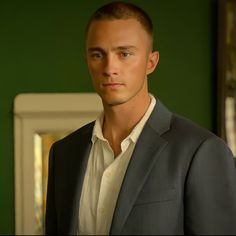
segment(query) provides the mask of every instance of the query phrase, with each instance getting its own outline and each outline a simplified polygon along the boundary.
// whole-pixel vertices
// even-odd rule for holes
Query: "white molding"
[[[77,129],[83,125],[95,119],[102,109],[102,104],[100,98],[95,93],[68,93],[56,94],[58,93],[46,94],[21,94],[16,97],[14,103],[14,138],[15,174],[15,230],[17,235],[29,234],[34,235],[36,226],[34,218],[34,147],[33,138],[35,133],[71,130],[72,131]]]

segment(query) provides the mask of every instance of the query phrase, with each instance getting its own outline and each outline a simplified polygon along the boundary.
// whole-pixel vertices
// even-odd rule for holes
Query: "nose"
[[[104,63],[105,63],[104,66],[104,73],[103,71],[104,76],[109,77],[113,77],[117,75],[118,75],[118,62],[115,57],[114,55],[108,55],[106,59]]]

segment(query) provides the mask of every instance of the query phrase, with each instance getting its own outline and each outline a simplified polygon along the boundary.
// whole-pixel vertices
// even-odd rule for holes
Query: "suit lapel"
[[[120,234],[122,229],[129,214],[133,207],[138,196],[144,185],[147,178],[155,163],[158,159],[162,151],[167,144],[167,142],[160,135],[169,130],[171,117],[171,113],[158,101],[139,138],[127,169],[119,196],[114,214],[110,232],[110,234]]]

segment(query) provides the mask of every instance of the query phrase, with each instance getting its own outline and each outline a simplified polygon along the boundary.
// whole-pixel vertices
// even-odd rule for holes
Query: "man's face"
[[[147,75],[151,73],[154,70],[158,60],[158,54],[156,53],[155,61],[153,63],[153,54],[151,51],[151,38],[138,21],[134,19],[128,19],[126,20],[102,20],[92,22],[88,31],[86,45],[86,57],[88,66],[92,79],[95,90],[99,94],[103,101],[103,103],[112,106],[122,104],[137,96],[141,98],[148,93],[147,84]]]

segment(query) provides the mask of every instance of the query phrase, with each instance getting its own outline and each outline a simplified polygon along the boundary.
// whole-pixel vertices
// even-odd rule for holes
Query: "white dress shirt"
[[[145,114],[131,132],[121,143],[121,153],[115,158],[114,153],[108,142],[104,137],[102,131],[103,117],[104,117],[103,113],[96,119],[92,137],[92,145],[83,184],[80,202],[79,217],[79,234],[84,235],[109,235],[111,225],[114,211],[121,186],[126,170],[134,149],[136,142],[156,103],[155,98],[151,95],[151,102]]]

